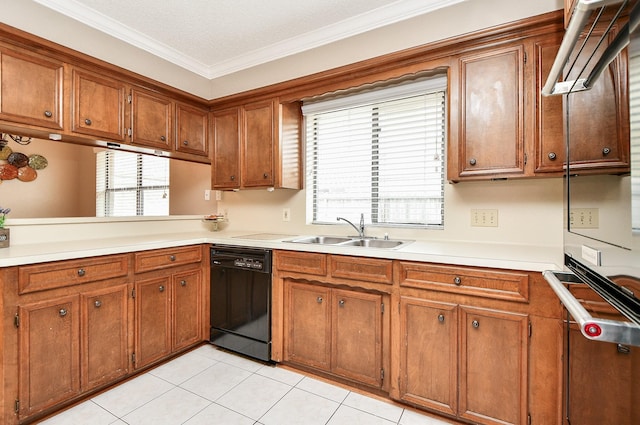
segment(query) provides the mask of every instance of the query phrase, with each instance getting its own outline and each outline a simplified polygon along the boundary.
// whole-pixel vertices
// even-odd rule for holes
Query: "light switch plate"
[[[471,226],[478,227],[498,227],[498,209],[471,209]]]

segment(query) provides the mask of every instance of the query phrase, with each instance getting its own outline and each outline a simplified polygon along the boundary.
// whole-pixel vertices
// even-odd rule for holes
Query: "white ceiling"
[[[202,76],[211,79],[307,50],[433,11],[466,0],[33,0],[36,2]]]

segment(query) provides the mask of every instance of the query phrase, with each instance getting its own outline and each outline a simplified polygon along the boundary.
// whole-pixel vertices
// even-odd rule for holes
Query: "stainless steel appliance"
[[[212,245],[210,251],[211,270],[210,321],[210,342],[217,346],[265,361],[270,361],[271,335],[271,264],[272,250],[224,245]]]
[[[565,400],[564,419],[566,424],[640,424],[640,36],[638,28],[640,9],[637,1],[605,0],[578,0],[555,62],[543,91],[545,95],[563,94],[567,167],[565,195],[566,224],[564,234],[565,272],[545,271],[544,276],[567,310],[565,340]],[[603,76],[619,78],[621,90],[616,91],[617,105],[629,103],[628,115],[625,108],[593,117],[593,122],[605,123],[611,128],[629,129],[630,148],[618,154],[622,165],[613,173],[590,170],[576,158],[580,147],[590,144],[593,132],[576,131],[573,111],[580,107],[589,109],[589,103],[584,99],[603,89]],[[605,158],[609,151],[605,147],[601,153]]]

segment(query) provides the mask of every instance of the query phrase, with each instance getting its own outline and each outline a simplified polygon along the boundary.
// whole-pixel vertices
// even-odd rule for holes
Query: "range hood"
[[[543,96],[559,95],[582,90],[588,90],[612,61],[628,45],[629,39],[628,34],[639,22],[629,22],[619,31],[615,39],[610,44],[606,41],[610,31],[628,6],[628,0],[578,0],[556,57],[542,91]],[[571,73],[579,57],[588,57],[583,66],[577,73]],[[588,51],[587,40],[593,37],[599,37],[598,43],[592,43],[595,47],[592,51]],[[579,76],[573,80],[560,81],[560,76],[571,74]],[[598,57],[596,52],[602,44],[609,44],[605,51]],[[607,27],[602,35],[595,35],[594,31],[596,27]],[[589,73],[585,73],[591,64],[595,64]],[[575,54],[573,61],[569,63],[570,55]]]

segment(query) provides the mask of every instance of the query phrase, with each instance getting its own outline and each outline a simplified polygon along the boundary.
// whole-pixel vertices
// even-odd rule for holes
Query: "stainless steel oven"
[[[212,245],[210,253],[211,268],[210,331],[210,342],[217,346],[265,361],[270,361],[271,335],[271,250],[223,245]]]
[[[637,29],[640,15],[639,3],[634,0],[577,0],[559,52],[543,91],[544,95],[563,95],[564,131],[566,139],[565,218],[564,240],[565,268],[562,272],[546,271],[544,276],[565,307],[564,420],[566,424],[580,425],[605,424],[628,425],[640,423],[640,39]],[[606,146],[615,137],[606,131],[577,129],[573,112],[581,108],[580,114],[589,113],[589,100],[612,87],[605,84],[617,79],[619,85],[615,95],[617,111],[592,108],[594,115],[590,123],[601,123],[627,136],[621,145],[625,149],[618,153],[615,171],[591,169],[578,159],[580,148],[602,142],[602,163],[607,162],[610,151]]]

